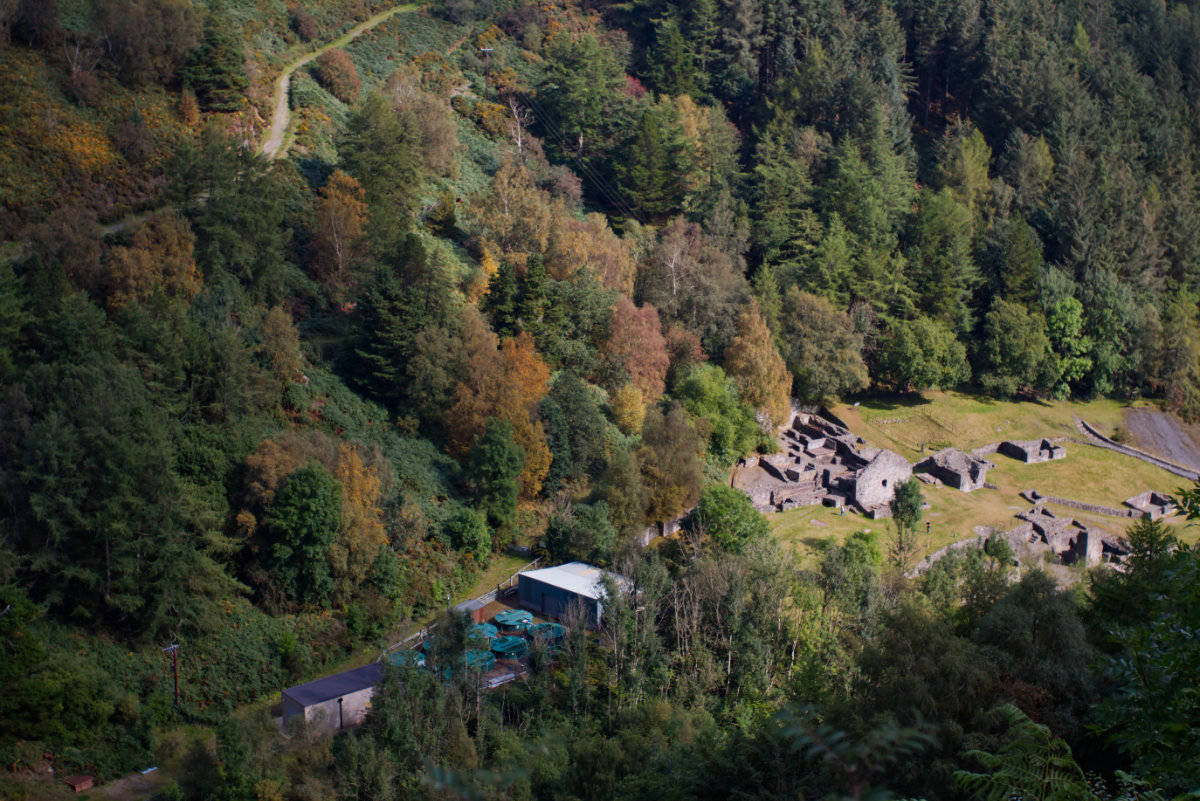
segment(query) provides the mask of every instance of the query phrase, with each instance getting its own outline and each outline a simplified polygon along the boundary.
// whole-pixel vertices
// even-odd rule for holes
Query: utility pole
[[[179,687],[178,664],[178,651],[179,647],[178,643],[173,643],[161,650],[165,653],[169,653],[172,658],[174,682],[174,698],[176,707],[179,707]]]
[[[480,51],[485,54],[484,96],[484,100],[486,100],[488,95],[488,80],[490,73],[490,55],[494,48],[488,47],[480,48]]]

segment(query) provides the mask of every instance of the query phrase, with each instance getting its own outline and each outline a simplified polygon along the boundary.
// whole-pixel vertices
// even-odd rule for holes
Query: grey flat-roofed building
[[[603,603],[607,596],[603,581],[605,575],[611,576],[620,587],[628,583],[625,579],[615,574],[608,574],[600,568],[580,562],[571,562],[563,565],[524,572],[518,575],[519,598],[521,606],[544,617],[561,618],[576,605],[580,606],[586,615],[588,627],[597,628],[603,619]]]
[[[345,728],[358,725],[365,719],[375,687],[382,680],[383,668],[380,663],[372,663],[365,666],[290,688],[282,692],[282,714],[285,722],[300,714],[307,723],[333,729]]]

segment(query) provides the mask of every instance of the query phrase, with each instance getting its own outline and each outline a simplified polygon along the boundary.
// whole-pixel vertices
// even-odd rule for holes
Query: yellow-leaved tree
[[[532,337],[526,332],[505,340],[496,348],[494,334],[488,333],[464,344],[472,350],[469,358],[471,380],[457,385],[454,405],[447,411],[446,422],[449,452],[460,459],[465,458],[475,440],[485,429],[488,418],[496,418],[512,424],[514,441],[525,451],[525,466],[519,478],[522,497],[532,498],[539,492],[549,468],[551,457],[542,424],[536,415],[537,404],[548,393],[550,370],[536,351]]]
[[[735,336],[726,349],[724,368],[741,392],[742,399],[754,407],[765,419],[768,431],[773,431],[788,420],[791,408],[790,394],[791,376],[773,341],[769,330],[757,304],[753,304],[739,315]]]
[[[329,552],[330,569],[334,580],[333,600],[345,602],[354,597],[367,578],[381,547],[389,544],[383,521],[383,504],[392,475],[378,448],[369,450],[358,444],[343,443],[338,446],[337,460],[333,474],[342,486],[341,526]]]

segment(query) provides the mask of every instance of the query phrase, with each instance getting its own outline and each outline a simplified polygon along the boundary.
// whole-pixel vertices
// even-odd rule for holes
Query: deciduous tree
[[[168,213],[150,219],[135,228],[128,244],[115,246],[108,252],[103,288],[104,295],[110,307],[119,308],[130,302],[144,300],[157,293],[180,298],[189,302],[201,289],[201,280],[194,258],[195,237],[186,221],[176,214]]]
[[[569,280],[579,269],[588,268],[604,286],[630,296],[633,292],[636,263],[631,252],[631,245],[611,231],[603,214],[593,213],[585,216],[582,221],[569,216],[556,215],[553,220],[546,256],[546,266],[551,276],[558,280]]]
[[[791,378],[757,305],[753,305],[739,316],[736,335],[725,351],[724,368],[740,391],[742,399],[756,409],[765,419],[767,432],[773,431],[790,420],[791,406]]]
[[[683,410],[677,402],[664,411],[655,406],[648,410],[643,424],[642,444],[637,453],[639,467],[647,493],[646,519],[650,521],[665,521],[675,518],[695,505],[699,497],[702,480],[700,458],[703,448],[703,439],[690,424]]]
[[[765,540],[769,533],[769,528],[764,518],[753,506],[745,493],[735,488],[722,485],[709,485],[701,493],[697,507],[690,512],[683,526],[696,535],[709,540],[715,549],[738,554],[755,540]]]
[[[654,305],[665,319],[678,322],[698,336],[706,352],[719,355],[731,337],[738,312],[750,294],[748,282],[729,256],[708,242],[699,226],[678,216],[664,227],[657,245],[640,267],[637,284],[639,301]]]
[[[1025,307],[996,298],[984,321],[985,338],[981,350],[979,381],[990,391],[1002,396],[1012,396],[1021,391],[1041,391],[1049,386],[1046,375],[1050,344],[1046,336],[1044,320],[1040,314],[1028,312]]]
[[[648,304],[638,308],[627,298],[621,297],[613,311],[610,326],[610,338],[603,348],[604,358],[622,370],[647,400],[652,400],[661,396],[665,388],[665,378],[669,362],[658,312],[654,306]]]
[[[672,389],[672,394],[692,416],[698,419],[707,433],[707,457],[720,465],[729,465],[756,447],[763,437],[754,417],[753,409],[742,401],[736,387],[720,367],[715,365],[698,365],[681,375]]]
[[[917,479],[911,478],[896,485],[893,499],[888,503],[895,523],[895,528],[891,551],[891,558],[898,569],[904,574],[910,568],[916,552],[915,529],[923,513],[924,497]]]
[[[444,530],[454,548],[471,555],[479,565],[484,564],[491,552],[492,540],[487,528],[487,524],[482,516],[470,507],[463,507],[447,521]]]
[[[152,83],[173,83],[177,72],[200,41],[201,21],[194,7],[186,0],[147,0],[135,3],[104,0],[96,4],[97,22],[103,31],[105,40],[120,71],[122,81],[134,87]]]
[[[971,374],[964,347],[945,323],[921,316],[911,320],[894,320],[888,324],[887,333],[881,346],[876,371],[876,381],[900,391],[940,388],[952,388],[967,381]]]
[[[849,315],[834,308],[827,300],[793,287],[788,289],[782,305],[780,340],[787,367],[795,377],[794,391],[798,397],[811,400],[828,401],[845,394],[862,390],[868,383],[867,369],[862,357],[863,337],[855,330]]]
[[[346,51],[340,47],[325,51],[316,60],[315,74],[320,84],[336,98],[347,104],[352,104],[357,100],[361,89],[361,82],[355,64]]]
[[[370,450],[359,444],[341,443],[338,448],[336,465],[333,476],[341,486],[340,522],[335,539],[330,545],[328,558],[333,580],[332,598],[345,604],[361,595],[366,586],[381,549],[390,545],[384,525],[384,505],[392,488],[392,472],[378,449]]]
[[[355,282],[361,256],[361,246],[368,214],[364,190],[360,182],[340,171],[334,171],[320,191],[315,207],[314,237],[311,244],[313,269],[316,278],[336,291],[346,288]]]

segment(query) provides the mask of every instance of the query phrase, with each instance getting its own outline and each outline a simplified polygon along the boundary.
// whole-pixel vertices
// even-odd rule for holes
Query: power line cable
[[[534,114],[545,130],[559,145],[562,151],[575,161],[584,177],[588,179],[602,196],[616,209],[627,216],[635,219],[644,224],[645,220],[641,216],[609,182],[586,163],[578,154],[573,151],[565,134],[546,110],[529,95],[523,94],[518,96]]]

